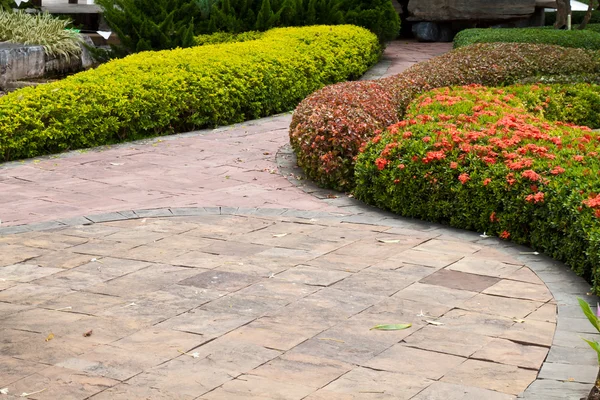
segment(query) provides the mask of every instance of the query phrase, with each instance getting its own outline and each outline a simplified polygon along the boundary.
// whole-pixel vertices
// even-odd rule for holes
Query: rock
[[[534,13],[536,0],[496,0],[492,1],[488,0],[410,0],[408,6],[409,12],[412,20],[431,21],[449,21],[472,20],[497,20],[528,17]]]
[[[45,65],[45,52],[43,46],[28,46],[20,44],[5,43],[0,43],[0,90],[8,82],[30,77],[38,77],[43,76]]]
[[[440,30],[437,23],[433,22],[419,22],[413,24],[412,29],[414,35],[419,41],[424,42],[435,42],[439,40],[440,34]]]

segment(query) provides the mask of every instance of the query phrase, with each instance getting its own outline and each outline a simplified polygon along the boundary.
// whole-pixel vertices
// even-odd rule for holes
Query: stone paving
[[[321,190],[302,180],[286,145],[289,114],[232,126],[119,146],[0,165],[0,389],[9,388],[0,398],[63,399],[461,399],[578,399],[588,392],[597,370],[596,356],[580,338],[598,338],[577,307],[577,295],[595,304],[596,298],[585,294],[590,287],[563,266],[526,248],[471,233],[397,217],[366,206],[342,194]],[[428,45],[398,42],[387,48],[385,59],[365,77],[382,77],[449,49],[448,44]],[[374,325],[412,322],[412,328],[399,331],[370,330]]]
[[[198,216],[129,219],[2,236],[0,270],[0,381],[13,395],[45,390],[31,399],[365,399],[512,399],[534,381],[553,340],[557,306],[546,286],[523,262],[481,243],[450,235],[428,225],[395,221],[394,226],[355,224],[326,216],[310,219],[259,215],[212,215],[208,212]],[[377,324],[412,323],[412,328],[399,331],[370,330]]]

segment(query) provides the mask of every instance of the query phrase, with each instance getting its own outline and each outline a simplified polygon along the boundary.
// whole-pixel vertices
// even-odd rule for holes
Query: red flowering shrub
[[[349,191],[353,186],[353,164],[359,148],[378,130],[392,122],[397,122],[410,102],[416,95],[435,88],[476,83],[491,86],[509,84],[529,77],[542,76],[593,74],[600,72],[600,61],[596,53],[578,49],[570,49],[549,45],[502,43],[472,45],[456,50],[413,66],[403,73],[373,83],[355,82],[327,87],[306,98],[296,109],[290,129],[290,140],[298,158],[298,163],[309,177],[322,186]]]
[[[409,106],[405,120],[391,126],[365,147],[357,159],[355,196],[363,201],[405,216],[414,217],[487,233],[528,245],[570,265],[576,272],[593,282],[597,292],[600,284],[595,268],[600,259],[600,132],[562,122],[551,122],[527,112],[522,100],[504,90],[473,85],[454,89],[444,88],[422,95]]]

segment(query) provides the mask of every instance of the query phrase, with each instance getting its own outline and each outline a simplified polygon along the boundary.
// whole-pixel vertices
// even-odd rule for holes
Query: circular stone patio
[[[528,265],[543,269],[544,259],[490,238],[409,220],[374,218],[353,223],[352,217],[274,209],[224,209],[210,208],[155,210],[87,217],[87,225],[53,225],[47,229],[0,236],[0,382],[13,395],[42,391],[31,399],[437,399],[513,399],[535,380],[553,341],[557,306],[549,290]],[[398,331],[370,330],[376,325],[410,323],[413,327]]]

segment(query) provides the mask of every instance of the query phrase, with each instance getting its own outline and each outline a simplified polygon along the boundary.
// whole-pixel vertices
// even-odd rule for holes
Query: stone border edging
[[[321,188],[305,177],[303,171],[297,166],[295,154],[290,145],[286,145],[277,152],[277,165],[281,175],[304,192],[314,196],[353,215],[352,222],[359,223],[385,224],[386,220],[398,220],[409,221],[417,225],[429,225],[429,229],[445,231],[462,237],[481,245],[496,247],[521,261],[541,279],[551,292],[557,304],[558,313],[556,330],[550,351],[535,381],[518,398],[532,400],[574,399],[578,400],[590,390],[595,380],[598,369],[598,361],[595,353],[580,337],[600,339],[579,308],[577,297],[583,298],[592,305],[600,301],[598,297],[589,294],[590,286],[584,279],[578,276],[563,263],[533,251],[527,247],[493,238],[482,239],[478,233],[456,229],[450,227],[402,217],[373,207],[340,192]],[[586,376],[577,380],[576,376]]]

